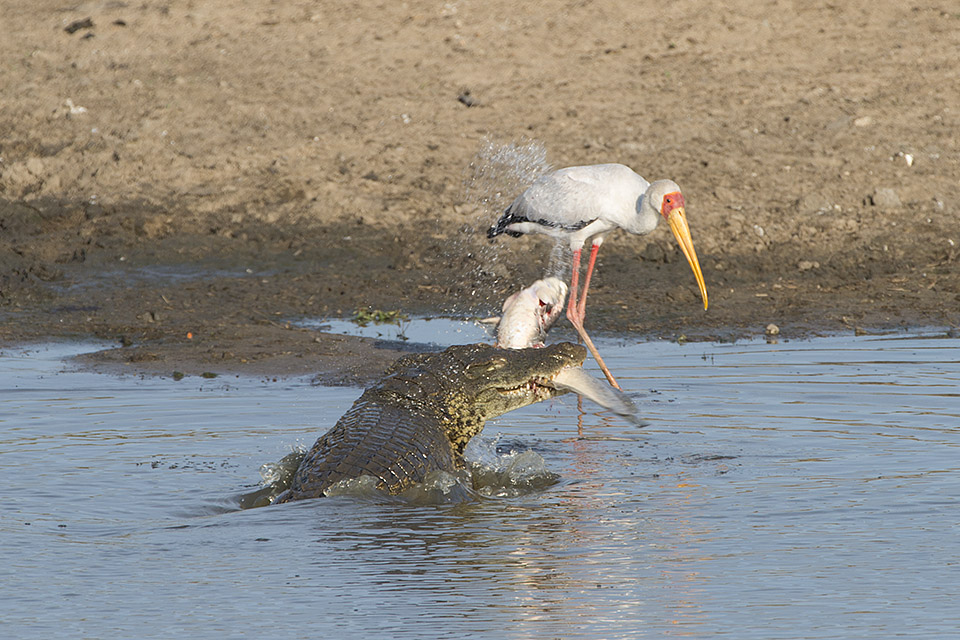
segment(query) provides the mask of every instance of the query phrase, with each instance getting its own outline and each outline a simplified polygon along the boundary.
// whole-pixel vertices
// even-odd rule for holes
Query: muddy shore
[[[58,1],[3,2],[0,119],[0,346],[62,338],[95,338],[116,346],[87,360],[103,370],[155,373],[321,374],[325,382],[361,384],[398,356],[397,347],[299,328],[291,320],[350,316],[359,308],[399,310],[410,315],[493,315],[506,295],[542,276],[552,247],[545,238],[487,240],[483,232],[522,183],[522,171],[491,177],[482,170],[506,156],[532,161],[541,146],[552,166],[622,161],[649,179],[668,177],[680,183],[711,302],[704,312],[688,265],[665,227],[642,239],[619,233],[603,244],[586,320],[590,331],[648,338],[707,340],[762,335],[770,322],[786,337],[960,325],[960,75],[960,13],[937,5],[912,6],[890,0],[822,5],[789,2],[639,3],[598,2],[522,8],[507,2],[409,3],[349,8],[331,2],[294,2],[242,8],[228,1],[86,2],[64,9]]]

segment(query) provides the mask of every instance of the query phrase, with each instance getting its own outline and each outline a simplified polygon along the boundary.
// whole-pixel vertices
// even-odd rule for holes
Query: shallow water
[[[295,325],[331,333],[399,342],[430,344],[441,346],[479,342],[492,342],[495,331],[495,324],[455,318],[423,318],[415,317],[401,319],[396,322],[377,323],[373,322],[361,323],[345,319],[303,319],[291,321]]]
[[[487,425],[481,446],[534,450],[560,481],[513,497],[480,498],[430,506],[342,496],[242,511],[237,497],[257,487],[260,464],[277,461],[297,445],[309,445],[360,395],[357,389],[311,387],[305,380],[119,378],[72,371],[61,359],[91,346],[59,345],[3,353],[0,359],[0,479],[8,492],[0,529],[0,625],[6,637],[274,637],[511,638],[635,638],[663,636],[757,638],[939,638],[960,636],[960,508],[960,368],[956,338],[891,336],[726,344],[604,343],[599,346],[625,389],[633,393],[649,426],[643,430],[568,396],[509,414]]]

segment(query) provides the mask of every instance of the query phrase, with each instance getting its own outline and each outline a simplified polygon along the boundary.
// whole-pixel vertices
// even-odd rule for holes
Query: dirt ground
[[[153,0],[77,2],[0,0],[0,345],[12,345],[63,337],[94,337],[116,346],[93,360],[131,371],[279,375],[325,372],[327,381],[360,382],[398,355],[374,343],[299,329],[288,321],[304,317],[346,317],[362,306],[411,314],[492,314],[509,293],[543,275],[551,245],[543,238],[485,240],[484,231],[523,183],[516,163],[537,165],[540,147],[553,167],[608,162],[626,163],[649,179],[669,177],[681,184],[711,303],[704,312],[692,274],[665,225],[646,238],[616,234],[603,245],[586,320],[592,332],[691,340],[759,335],[773,322],[785,337],[960,324],[960,10],[954,2],[751,0],[612,0],[524,3],[488,0],[348,4],[324,1]]]

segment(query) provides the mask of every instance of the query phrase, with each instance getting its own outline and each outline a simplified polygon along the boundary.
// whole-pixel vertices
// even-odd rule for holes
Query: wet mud
[[[773,323],[784,337],[960,324],[960,148],[960,90],[955,71],[960,38],[960,12],[888,1],[821,5],[676,2],[649,20],[653,6],[607,2],[517,9],[515,3],[411,3],[373,8],[297,3],[240,8],[229,2],[99,3],[63,9],[60,3],[45,0],[5,8],[0,134],[0,345],[67,337],[104,340],[109,349],[87,359],[89,366],[141,373],[292,375],[321,373],[323,382],[362,384],[410,346],[329,335],[290,324],[302,317],[349,317],[357,308],[398,309],[410,315],[492,315],[507,296],[544,275],[552,245],[539,238],[486,240],[484,232],[518,185],[469,189],[482,149],[533,139],[553,166],[622,161],[649,179],[668,177],[680,183],[711,303],[703,312],[690,269],[665,226],[645,238],[615,234],[602,247],[588,307],[587,326],[593,333],[698,340],[760,335]]]

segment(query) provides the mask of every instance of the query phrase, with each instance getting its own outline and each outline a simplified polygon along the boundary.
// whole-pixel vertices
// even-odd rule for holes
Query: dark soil
[[[98,3],[71,10],[52,0],[5,7],[0,84],[0,343],[8,345],[65,337],[100,338],[117,346],[90,359],[96,366],[160,373],[236,372],[270,376],[323,372],[325,381],[362,382],[398,356],[394,348],[293,327],[292,318],[349,316],[359,307],[403,310],[407,314],[491,315],[508,294],[542,276],[551,247],[545,238],[487,241],[483,232],[519,185],[464,189],[485,148],[532,139],[544,145],[554,166],[622,161],[649,179],[668,177],[680,183],[711,302],[705,313],[688,266],[665,227],[645,238],[617,234],[603,244],[586,320],[592,332],[697,340],[760,335],[773,322],[784,337],[960,324],[960,74],[960,13],[947,4],[916,6],[892,0],[818,5],[789,2],[675,2],[658,15],[662,3],[568,2],[561,11],[506,2],[397,3],[373,7],[307,2],[238,5],[233,2]]]

